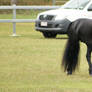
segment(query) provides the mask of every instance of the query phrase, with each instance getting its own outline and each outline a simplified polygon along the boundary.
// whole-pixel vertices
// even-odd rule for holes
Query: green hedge
[[[15,0],[17,1],[17,5],[52,5],[52,0]],[[11,5],[11,0],[0,0],[0,5]],[[65,2],[69,0],[57,0],[62,2],[56,3],[60,5],[65,3]]]
[[[17,5],[51,5],[52,4],[52,0],[17,0]],[[0,5],[10,5],[11,4],[11,0],[0,0]]]

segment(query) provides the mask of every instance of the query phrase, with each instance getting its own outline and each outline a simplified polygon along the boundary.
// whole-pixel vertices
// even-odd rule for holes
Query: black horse
[[[86,44],[87,46],[87,52],[86,57],[88,62],[89,68],[89,74],[92,75],[92,66],[91,59],[92,43],[92,20],[90,19],[77,19],[76,21],[72,22],[69,26],[68,31],[67,33],[69,38],[67,42],[63,58],[62,63],[62,67],[63,65],[65,72],[66,70],[68,75],[69,73],[69,75],[73,73],[71,72],[74,72],[76,69],[78,65],[78,63],[79,59],[78,61],[80,47],[80,43],[79,43],[80,41]]]

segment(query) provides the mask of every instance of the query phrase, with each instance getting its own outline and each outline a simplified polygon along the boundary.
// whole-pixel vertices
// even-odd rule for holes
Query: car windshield
[[[62,8],[67,9],[81,9],[81,10],[85,8],[85,7],[89,2],[91,0],[71,0],[64,5],[63,6]]]

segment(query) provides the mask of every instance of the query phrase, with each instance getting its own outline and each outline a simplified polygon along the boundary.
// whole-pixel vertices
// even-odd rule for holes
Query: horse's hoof
[[[92,76],[92,72],[88,74],[90,75],[91,76]]]
[[[67,75],[72,75],[72,73],[73,72],[69,71],[68,70]]]
[[[89,69],[89,75],[91,75],[92,77],[92,70]]]
[[[89,73],[90,76],[92,76],[92,73]]]
[[[92,76],[92,74],[89,75]]]

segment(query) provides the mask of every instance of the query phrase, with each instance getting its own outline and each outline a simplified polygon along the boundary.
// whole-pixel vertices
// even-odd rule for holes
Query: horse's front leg
[[[89,68],[89,74],[92,75],[92,69],[91,56],[91,49],[89,48],[87,48],[87,52],[86,57],[88,62]]]

